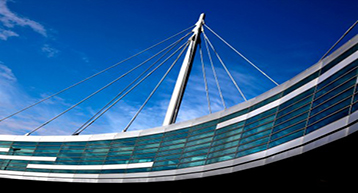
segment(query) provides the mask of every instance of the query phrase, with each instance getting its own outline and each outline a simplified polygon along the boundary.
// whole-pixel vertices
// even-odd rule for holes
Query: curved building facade
[[[329,56],[290,80],[255,98],[220,112],[189,121],[146,130],[109,134],[74,136],[26,136],[0,135],[0,178],[67,182],[118,183],[168,181],[197,178],[235,172],[264,165],[303,153],[349,135],[358,130],[358,78],[358,36],[356,36]]]

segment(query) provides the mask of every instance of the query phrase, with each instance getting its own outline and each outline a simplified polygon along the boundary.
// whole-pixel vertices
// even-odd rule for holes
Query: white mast
[[[168,125],[169,125],[175,122],[178,114],[179,109],[184,93],[189,76],[195,55],[197,45],[200,41],[200,35],[202,31],[202,26],[204,23],[205,14],[203,13],[202,13],[197,23],[196,24],[194,29],[192,30],[193,34],[189,39],[190,43],[181,67],[181,69],[178,76],[175,87],[173,92],[171,98],[166,114],[163,124],[163,126]]]

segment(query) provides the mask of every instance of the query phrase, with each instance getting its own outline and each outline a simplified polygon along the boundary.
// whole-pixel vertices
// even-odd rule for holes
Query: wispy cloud
[[[47,32],[44,26],[37,22],[32,20],[25,17],[22,17],[13,12],[8,8],[7,4],[8,0],[0,0],[0,39],[2,40],[6,40],[11,37],[17,37],[20,35],[14,31],[15,26],[16,27],[30,27],[31,29],[45,37],[47,37]]]
[[[4,79],[8,80],[12,82],[16,81],[16,78],[11,69],[9,68],[1,62],[0,63],[0,77]]]
[[[42,48],[41,47],[41,51],[49,58],[52,58],[58,55],[59,54],[59,50],[52,47],[48,44],[44,44]]]
[[[0,134],[24,134],[34,129],[43,123],[47,121],[72,105],[60,97],[56,96],[49,100],[4,121],[0,122]],[[12,70],[2,62],[0,62],[0,118],[7,116],[19,110],[42,99],[29,95],[18,82],[16,77]],[[83,108],[74,108],[72,111],[35,133],[35,135],[68,135],[75,131],[81,124],[85,122],[89,115],[83,113]],[[49,94],[44,93],[39,95],[42,97],[48,96]]]
[[[6,40],[10,37],[17,37],[20,36],[16,33],[10,30],[5,30],[0,28],[0,39],[2,40]]]

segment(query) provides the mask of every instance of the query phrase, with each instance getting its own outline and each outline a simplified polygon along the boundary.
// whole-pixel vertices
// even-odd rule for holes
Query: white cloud
[[[10,37],[17,37],[20,36],[16,33],[10,30],[5,30],[0,28],[0,39],[2,40],[6,40]]]
[[[11,69],[9,68],[1,62],[0,63],[0,79],[4,79],[8,80],[12,82],[16,81],[16,78]]]
[[[6,40],[10,37],[18,37],[19,35],[18,33],[14,32],[13,28],[17,26],[24,27],[30,27],[31,29],[45,37],[47,37],[47,32],[43,25],[35,21],[31,20],[27,18],[18,16],[18,15],[10,10],[7,6],[7,4],[8,0],[0,0],[0,22],[4,28],[0,28],[0,39],[2,40]]]
[[[58,55],[59,54],[59,50],[56,49],[52,47],[48,44],[44,44],[42,48],[41,49],[43,53],[45,53],[48,58],[52,58]]]

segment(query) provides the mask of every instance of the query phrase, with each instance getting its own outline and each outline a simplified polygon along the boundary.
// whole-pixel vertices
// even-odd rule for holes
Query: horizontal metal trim
[[[49,169],[78,170],[102,170],[121,169],[126,169],[145,168],[152,167],[152,166],[154,162],[146,162],[142,163],[138,163],[124,164],[120,164],[100,165],[59,165],[39,164],[29,164],[28,163],[27,168],[38,169]]]
[[[35,156],[23,156],[7,155],[0,155],[0,159],[13,160],[20,160],[37,161],[56,161],[57,157],[51,157]]]
[[[10,148],[0,148],[0,152],[8,152]]]

